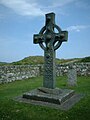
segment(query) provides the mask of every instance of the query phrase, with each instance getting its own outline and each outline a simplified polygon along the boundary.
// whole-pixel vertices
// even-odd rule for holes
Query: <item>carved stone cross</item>
[[[53,89],[55,88],[56,75],[55,56],[55,50],[56,50],[61,46],[62,42],[67,41],[68,37],[68,32],[66,31],[62,31],[60,27],[58,27],[55,23],[55,14],[53,13],[48,13],[50,14],[46,14],[46,22],[44,27],[40,30],[39,34],[35,34],[33,38],[34,45],[35,44],[39,44],[40,46],[44,51],[44,72],[43,87]],[[57,30],[58,32],[56,33],[55,31]]]

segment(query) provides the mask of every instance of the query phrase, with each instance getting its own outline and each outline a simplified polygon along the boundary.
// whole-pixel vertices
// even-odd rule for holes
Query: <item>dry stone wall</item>
[[[73,66],[73,68],[75,68],[77,72],[77,75],[82,76],[90,76],[90,63],[89,62],[87,63],[76,63],[72,64]],[[60,64],[62,65],[58,65],[57,64],[56,69],[57,76],[67,75],[69,69],[69,65],[71,64]]]
[[[39,76],[40,74],[39,66],[37,65],[38,66],[24,65],[12,65],[8,66],[0,66],[0,83],[6,83],[11,82],[16,80],[20,80],[29,78]]]
[[[43,75],[43,65],[12,65],[8,66],[0,66],[0,83],[6,83],[11,82],[17,80],[21,80],[33,77],[37,77],[38,76]],[[77,74],[78,75],[90,76],[90,63],[77,63],[79,64],[74,64],[72,65],[76,68]],[[69,68],[69,64],[60,64],[62,65],[57,65],[56,68],[56,75],[58,76],[67,75]]]

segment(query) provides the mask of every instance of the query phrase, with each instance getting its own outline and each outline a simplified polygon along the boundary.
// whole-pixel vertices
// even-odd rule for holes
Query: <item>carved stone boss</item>
[[[67,41],[68,37],[68,32],[66,31],[62,31],[60,27],[55,24],[55,13],[48,13],[50,14],[46,14],[46,19],[45,26],[40,30],[39,34],[34,34],[33,39],[34,44],[39,44],[40,46],[44,51],[44,72],[43,83],[43,87],[53,89],[55,88],[56,71],[55,68],[56,68],[55,65],[55,51],[61,46],[62,42]],[[57,29],[57,33],[55,32]]]

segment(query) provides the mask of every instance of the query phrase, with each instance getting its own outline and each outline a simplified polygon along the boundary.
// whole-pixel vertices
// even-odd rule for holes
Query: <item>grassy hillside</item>
[[[79,62],[90,62],[90,56],[88,57],[86,57],[80,60],[82,61]]]
[[[44,64],[44,57],[42,56],[30,56],[28,57],[27,57],[19,61],[11,63],[11,64],[16,65],[33,65],[40,64]],[[56,58],[56,64],[66,63],[80,61],[81,59],[82,58],[78,58],[66,59],[60,59]]]
[[[19,61],[11,63],[11,64],[16,65],[25,65],[30,64],[30,65],[43,64],[44,62],[44,57],[42,56],[30,56],[28,57],[27,57]],[[66,63],[69,62],[77,60],[77,58],[71,59],[60,59],[56,58],[56,64]]]
[[[43,56],[31,56],[27,57],[19,61],[11,63],[11,64],[16,65],[25,65],[30,64],[32,65],[35,64],[33,65],[38,64],[43,64],[44,63],[44,59]]]
[[[7,65],[9,63],[4,62],[0,62],[0,66],[3,65]]]
[[[43,64],[44,62],[44,57],[42,56],[30,56],[28,57],[27,57],[19,61],[14,62],[10,63],[6,64],[8,63],[0,62],[0,65],[30,65]],[[60,59],[56,58],[56,64],[66,63],[75,62],[90,62],[90,57],[87,57],[83,58],[79,58],[65,59]]]

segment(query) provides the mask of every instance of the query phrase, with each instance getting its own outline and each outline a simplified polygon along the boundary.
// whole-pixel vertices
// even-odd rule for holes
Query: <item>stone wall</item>
[[[90,63],[76,63],[72,64],[73,66],[73,68],[75,68],[77,72],[77,75],[82,76],[82,75],[85,76],[90,76]],[[68,73],[69,67],[70,64],[60,64],[62,65],[58,65],[56,66],[56,70],[57,76],[59,76],[64,75]]]
[[[43,65],[12,65],[8,66],[0,66],[0,83],[6,83],[11,82],[17,80],[28,79],[26,78],[36,77],[42,75],[43,75]],[[90,63],[77,63],[79,64],[74,64],[72,65],[76,68],[77,74],[78,75],[90,76]],[[56,68],[56,72],[57,76],[67,75],[69,68],[69,64],[60,64],[62,65],[57,65]]]
[[[9,66],[0,66],[0,83],[4,83],[13,82],[11,81],[26,79],[31,77],[35,77],[40,75],[39,65],[35,66],[27,65],[11,65]]]

